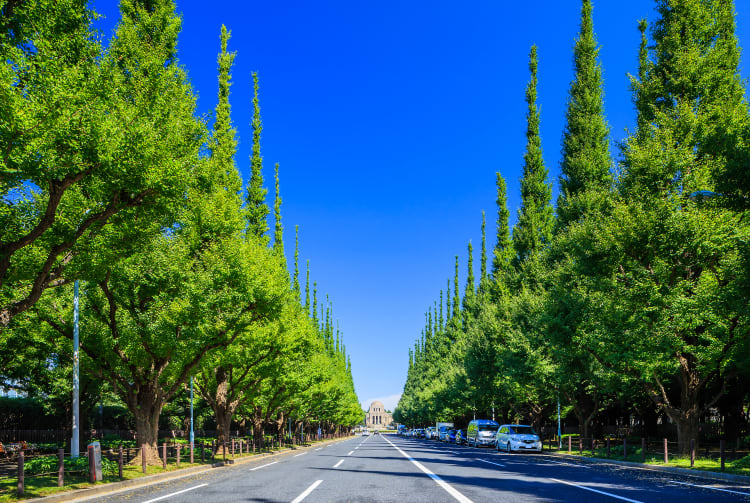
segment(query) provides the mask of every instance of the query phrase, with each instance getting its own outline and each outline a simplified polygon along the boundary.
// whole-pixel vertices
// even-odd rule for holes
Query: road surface
[[[750,485],[719,483],[696,478],[676,476],[610,464],[593,464],[531,454],[501,454],[489,449],[479,449],[389,435],[357,437],[292,454],[272,456],[250,463],[212,470],[205,473],[126,492],[97,497],[96,501],[109,502],[166,503],[176,502],[199,503],[222,502],[293,503],[348,502],[448,503],[511,502],[659,502],[709,502],[750,501]]]

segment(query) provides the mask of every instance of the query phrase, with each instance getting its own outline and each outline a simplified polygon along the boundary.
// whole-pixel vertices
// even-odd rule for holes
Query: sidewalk
[[[559,452],[549,453],[549,451],[543,451],[540,455],[549,457],[588,462],[594,464],[607,464],[630,467],[632,468],[669,474],[687,476],[698,478],[750,484],[750,476],[724,473],[711,471],[660,465],[638,463],[638,462],[614,460],[601,458],[596,458]]]
[[[164,482],[193,476],[226,466],[230,468],[234,466],[247,464],[273,457],[281,456],[341,441],[348,440],[354,437],[345,437],[337,439],[318,442],[306,447],[285,448],[275,452],[259,454],[232,460],[222,461],[209,465],[185,468],[165,473],[156,474],[118,482],[114,482],[84,489],[67,491],[48,496],[23,500],[21,503],[29,502],[38,503],[57,503],[77,501],[87,501],[97,497],[106,496]]]

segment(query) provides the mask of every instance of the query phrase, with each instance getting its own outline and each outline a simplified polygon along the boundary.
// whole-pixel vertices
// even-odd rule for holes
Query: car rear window
[[[517,434],[521,434],[536,435],[536,433],[533,427],[527,426],[515,426],[517,427],[512,427],[513,432]]]
[[[478,425],[478,430],[481,431],[497,431],[499,427],[498,426],[490,425]]]

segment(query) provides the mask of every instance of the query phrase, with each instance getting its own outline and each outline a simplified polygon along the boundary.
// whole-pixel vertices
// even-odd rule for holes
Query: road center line
[[[333,466],[333,468],[337,468],[345,461],[342,459],[337,463],[335,463],[337,464]]]
[[[549,463],[551,463],[561,465],[572,466],[580,468],[589,469],[591,469],[591,467],[586,465],[571,463],[549,460],[544,460],[544,462]]]
[[[458,501],[461,503],[473,503],[472,501],[432,472],[420,463],[411,457],[385,437],[383,437],[390,445],[437,483],[441,487]]]
[[[501,467],[505,467],[505,465],[490,461],[482,459],[478,459],[478,461],[480,461],[486,463],[492,464]]]
[[[750,493],[737,491],[710,486],[693,484],[684,482],[670,481],[671,483],[690,486],[695,487],[706,489],[731,493],[742,495],[750,496]]]
[[[354,450],[350,451],[347,455],[348,456],[352,455],[354,452]]]
[[[278,461],[274,461],[274,462],[269,463],[259,466],[250,469],[250,471],[254,471],[268,466],[273,465],[278,463]]]
[[[207,486],[209,484],[205,483],[196,486],[179,491],[166,495],[145,501],[142,503],[151,503],[159,501],[190,491],[203,487]]]
[[[315,451],[319,451],[322,450],[322,446],[321,448],[316,448]]]
[[[293,457],[297,457],[302,456],[308,453],[306,452],[305,452],[298,454],[293,456]]]
[[[300,503],[320,484],[321,484],[323,480],[317,480],[301,494],[290,503]]]
[[[625,501],[632,503],[644,503],[639,501],[620,496],[595,489],[577,484],[553,478],[550,478],[550,480],[582,489],[604,495],[617,499]]]

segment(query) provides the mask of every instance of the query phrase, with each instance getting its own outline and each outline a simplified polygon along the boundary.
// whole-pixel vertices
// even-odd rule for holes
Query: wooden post
[[[64,483],[64,449],[58,449],[58,487],[63,487]]]
[[[120,479],[124,479],[123,472],[123,449],[122,444],[120,444],[118,454],[118,475]]]
[[[231,454],[234,459],[235,453],[235,441],[233,438],[231,441]]]
[[[190,444],[190,464],[193,464],[194,462],[194,445],[192,441]]]
[[[583,454],[583,438],[581,437],[579,437],[579,455],[582,456]]]
[[[226,450],[227,452],[226,446],[226,442],[222,442],[223,457],[223,461],[226,462]]]
[[[146,448],[145,444],[144,443],[141,448],[142,464],[142,470],[145,475],[147,472]]]
[[[608,437],[607,436],[606,443],[606,457],[610,459],[611,453],[610,438]]]
[[[572,438],[570,435],[568,438],[568,453],[570,454],[572,451]]]
[[[19,452],[18,462],[17,485],[17,492],[19,496],[23,496],[25,491],[24,476],[24,453],[22,449]]]
[[[667,438],[664,438],[663,442],[664,444],[664,463],[667,464],[669,463],[668,447],[668,443]]]
[[[203,441],[202,440],[200,444],[201,452],[201,461],[202,463],[205,462],[205,445]]]
[[[694,439],[690,439],[690,464],[691,468],[694,467],[695,457],[695,441]]]
[[[646,441],[644,437],[641,438],[642,458],[642,463],[645,463],[646,461]]]
[[[623,437],[623,450],[624,460],[627,461],[627,438],[625,437]]]
[[[178,468],[180,465],[181,448],[181,444],[177,444],[176,447],[177,451],[176,452],[176,464]]]
[[[166,441],[162,446],[162,461],[163,469],[167,469],[167,446]]]
[[[725,471],[725,443],[724,439],[720,439],[720,469],[722,472]]]
[[[87,448],[88,461],[89,471],[89,483],[96,483],[96,471],[95,462],[94,449],[92,445]]]
[[[595,456],[596,448],[597,444],[595,439],[592,438],[591,448],[592,456],[593,457]]]

